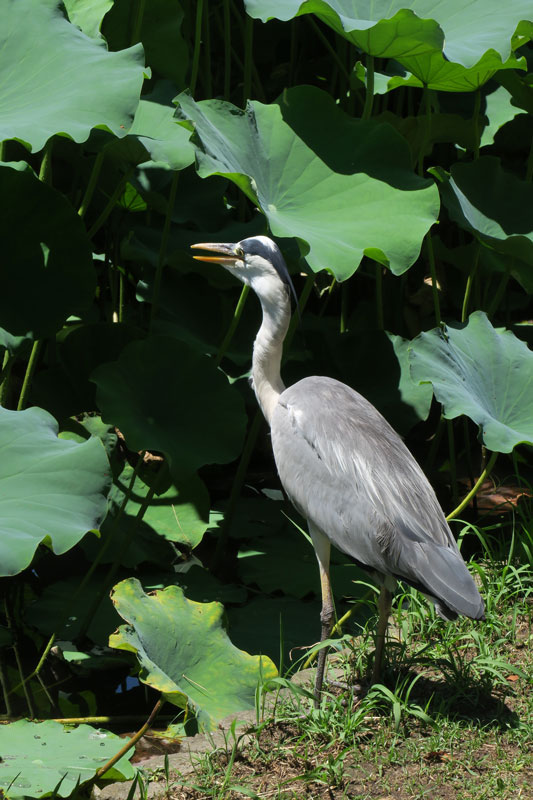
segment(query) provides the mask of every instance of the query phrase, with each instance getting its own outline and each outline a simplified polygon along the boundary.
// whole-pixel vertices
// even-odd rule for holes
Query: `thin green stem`
[[[197,0],[196,11],[195,30],[194,45],[192,61],[190,87],[191,93],[194,97],[195,94],[199,68],[202,29],[203,9],[203,0]]]
[[[203,78],[204,92],[205,96],[209,98],[213,97],[212,77],[211,54],[211,40],[209,18],[209,0],[205,0],[203,20],[204,32],[204,46],[203,50],[204,54],[204,63]]]
[[[249,285],[243,285],[240,296],[238,301],[229,327],[219,348],[215,361],[215,366],[219,366],[232,340],[234,334],[238,326],[250,289]]]
[[[340,323],[339,327],[340,333],[346,332],[347,328],[347,318],[348,302],[347,285],[346,281],[341,284],[341,304],[340,319]]]
[[[23,383],[17,407],[18,412],[26,407],[27,398],[31,384],[32,379],[35,371],[42,347],[43,341],[42,339],[34,341],[29,360],[27,365]]]
[[[263,416],[261,410],[257,409],[248,432],[243,450],[237,467],[220,532],[218,536],[214,554],[210,567],[215,574],[219,573],[220,566],[225,555],[229,534],[244,482],[251,457],[253,453],[263,422]]]
[[[527,161],[526,169],[526,173],[525,180],[530,183],[533,179],[533,137],[532,139],[530,149]]]
[[[80,640],[86,634],[87,630],[103,599],[107,589],[112,583],[126,553],[132,537],[131,537],[129,529],[124,529],[120,545],[117,549],[117,553],[101,585],[100,589],[96,592],[92,603],[82,625],[78,633]],[[143,517],[155,494],[162,479],[167,473],[167,466],[164,461],[159,469],[157,474],[145,497],[143,499],[135,517],[136,523],[141,522]],[[133,491],[134,483],[130,481],[127,497],[124,498],[121,508],[123,510]],[[145,451],[143,451],[138,463],[142,464],[144,457]]]
[[[366,62],[366,87],[365,100],[362,115],[362,119],[367,120],[371,118],[374,99],[374,57],[367,53]]]
[[[447,419],[448,446],[449,450],[450,480],[452,495],[452,502],[456,504],[458,495],[457,488],[457,468],[454,429],[453,428],[453,422],[451,419]]]
[[[379,330],[384,330],[384,318],[383,295],[383,267],[377,262],[375,266],[376,282],[376,308],[377,326]]]
[[[424,87],[425,124],[424,133],[421,143],[418,166],[418,173],[423,176],[423,168],[426,149],[429,145],[431,141],[432,127],[431,104],[431,91],[426,87]]]
[[[43,152],[43,156],[41,162],[39,174],[39,180],[48,185],[52,185],[52,161],[51,157],[53,144],[53,137],[50,137],[46,143]]]
[[[133,170],[132,166],[122,177],[115,188],[106,205],[97,219],[89,230],[87,234],[89,238],[93,237],[106,221],[116,204]]]
[[[8,690],[8,686],[5,674],[3,661],[2,656],[2,652],[0,649],[0,684],[2,691],[3,696],[6,709],[6,716],[11,718],[12,714],[12,708]]]
[[[22,685],[28,711],[28,715],[32,718],[35,716],[31,694],[24,680],[22,664],[18,647],[16,633],[14,627],[10,606],[7,596],[4,599],[4,609],[7,626],[11,632],[13,641],[12,646],[19,675],[21,679],[21,683],[18,685]]]
[[[443,434],[444,424],[444,419],[441,414],[435,433],[433,437],[425,464],[425,471],[429,473],[432,469]]]
[[[449,521],[457,516],[469,503],[476,494],[492,470],[496,461],[498,453],[493,451],[485,468],[477,481],[470,491],[461,502],[446,518]]]
[[[229,0],[223,0],[223,18],[224,40],[224,86],[223,93],[224,99],[229,100],[231,91],[231,32],[230,9]]]
[[[246,13],[244,21],[244,61],[243,84],[243,108],[251,94],[253,59],[253,19]]]
[[[124,321],[125,294],[125,277],[123,269],[118,269],[119,279],[119,294],[118,317],[118,322],[121,323]]]
[[[7,407],[9,400],[9,390],[10,386],[9,384],[12,367],[15,360],[15,356],[10,354],[7,348],[6,349],[3,356],[2,369],[0,375],[0,406]]]
[[[430,271],[432,292],[434,308],[435,320],[437,325],[441,325],[441,319],[438,284],[435,259],[433,245],[430,231],[425,235],[426,247]]]
[[[501,278],[495,293],[493,294],[492,299],[487,308],[487,317],[492,317],[496,310],[498,308],[503,297],[510,277],[510,271],[506,269]]]
[[[306,15],[305,18],[312,28],[315,33],[322,42],[328,51],[330,55],[339,69],[345,76],[348,81],[349,81],[350,76],[343,62],[338,55],[334,48],[310,15]]]
[[[475,141],[473,155],[475,161],[479,158],[480,142],[480,131],[479,131],[481,96],[480,89],[478,88],[475,93],[475,100],[473,116],[474,140]]]
[[[465,323],[468,313],[468,309],[471,292],[479,261],[480,253],[480,244],[478,243],[474,259],[473,265],[469,273],[466,284],[462,307],[461,321]]]
[[[130,45],[133,45],[137,43],[141,40],[141,31],[145,8],[146,0],[138,0],[136,7],[134,23],[133,27],[130,41]]]
[[[152,330],[158,310],[161,284],[164,265],[167,249],[170,230],[175,203],[180,172],[175,170],[172,178],[166,210],[159,251],[158,256],[158,261],[155,275],[150,318],[150,330]]]
[[[98,180],[104,159],[104,152],[100,151],[96,156],[86,189],[82,201],[78,210],[78,215],[83,218],[84,217],[91,202]]]
[[[306,306],[308,300],[315,283],[315,274],[311,272],[307,274],[305,283],[298,300],[298,313],[293,314],[290,323],[288,331],[284,341],[284,354],[289,352],[292,341],[297,327],[300,323],[300,316]]]
[[[145,723],[124,745],[116,754],[101,767],[96,772],[91,782],[94,782],[103,776],[140,740],[153,723],[158,713],[165,701],[162,695],[155,705],[151,713]]]

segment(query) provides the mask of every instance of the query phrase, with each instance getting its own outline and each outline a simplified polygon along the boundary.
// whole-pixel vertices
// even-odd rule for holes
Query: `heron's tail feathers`
[[[453,619],[458,615],[463,615],[476,620],[485,620],[483,600],[459,552],[449,547],[431,545],[420,542],[411,542],[409,547],[404,547],[395,571],[398,578],[407,580],[428,595],[435,604],[437,613],[445,619]]]

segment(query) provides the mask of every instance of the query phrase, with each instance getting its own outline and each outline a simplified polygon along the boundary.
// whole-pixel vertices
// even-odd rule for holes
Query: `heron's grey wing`
[[[271,421],[272,444],[279,475],[289,498],[305,517],[309,519],[341,550],[370,568],[405,579],[419,586],[455,612],[478,618],[483,617],[483,602],[465,565],[431,486],[417,463],[398,435],[371,404],[348,386],[329,378],[311,376],[291,386],[281,394]]]

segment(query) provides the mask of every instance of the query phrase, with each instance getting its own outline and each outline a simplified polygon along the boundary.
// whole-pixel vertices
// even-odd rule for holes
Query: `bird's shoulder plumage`
[[[305,378],[282,392],[273,413],[271,424],[272,446],[280,478],[289,497],[298,510],[327,536],[338,548],[369,568],[405,579],[423,588],[453,611],[475,617],[483,615],[482,601],[464,563],[434,492],[418,464],[399,436],[372,404],[350,387],[331,378],[316,376]]]

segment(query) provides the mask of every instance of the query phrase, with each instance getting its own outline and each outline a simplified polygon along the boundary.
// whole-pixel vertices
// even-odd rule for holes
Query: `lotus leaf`
[[[407,80],[407,85],[417,85],[447,91],[470,91],[483,84],[502,68],[526,67],[524,61],[518,62],[511,54],[513,36],[520,22],[530,18],[531,10],[529,0],[516,0],[511,6],[503,5],[497,0],[472,0],[466,4],[460,0],[448,0],[445,4],[434,0],[414,0],[406,10],[404,0],[369,0],[354,4],[352,0],[309,0],[303,4],[300,0],[245,0],[248,14],[266,21],[273,17],[285,20],[304,14],[313,13],[335,30],[364,51],[374,56],[395,59],[408,69],[415,77]],[[526,39],[532,36],[530,28],[521,25],[522,37]],[[404,83],[402,78],[394,79],[397,85]]]
[[[17,138],[35,151],[40,150],[51,136],[58,133],[70,136],[76,143],[85,141],[93,127],[105,125],[117,136],[124,136],[131,124],[136,109],[145,72],[143,47],[139,44],[120,52],[108,52],[103,41],[88,37],[64,18],[58,0],[7,0],[2,9],[3,42],[0,52],[0,69],[3,79],[0,95],[0,140]]]
[[[73,24],[78,26],[86,35],[97,38],[100,37],[100,26],[105,15],[113,5],[113,0],[64,0],[65,7],[67,11],[69,19]]]
[[[2,290],[0,294],[0,322],[14,337],[31,335],[35,338],[54,335],[69,315],[84,312],[93,300],[96,284],[90,245],[82,220],[61,193],[37,179],[31,170],[22,171],[4,164],[0,169],[2,189],[0,193],[0,237],[4,251],[0,271]]]
[[[119,751],[125,741],[115,734],[83,724],[71,729],[53,721],[35,722],[24,720],[18,721],[0,725],[0,788],[8,798],[42,797],[49,796],[69,797],[74,794],[77,788],[93,778],[96,772]],[[105,775],[106,780],[131,780],[135,775],[134,769],[128,760],[133,751],[131,751],[117,762]]]
[[[465,414],[480,426],[484,443],[490,451],[508,453],[521,442],[533,443],[533,408],[531,401],[533,390],[533,352],[511,332],[495,330],[483,312],[473,312],[464,328],[447,326],[421,334],[413,341],[409,350],[412,377],[416,382],[432,384],[435,397],[443,405],[445,417],[449,419]]]
[[[119,613],[128,623],[110,637],[110,646],[135,653],[141,666],[140,679],[164,694],[167,700],[182,708],[189,704],[195,709],[200,726],[207,730],[215,728],[217,722],[228,715],[254,706],[256,689],[266,680],[278,674],[275,666],[267,657],[250,655],[237,649],[230,641],[223,626],[223,607],[217,603],[198,603],[188,600],[179,587],[174,586],[146,595],[137,579],[128,579],[118,584],[113,590],[112,599]]]
[[[499,252],[533,264],[533,222],[531,211],[533,204],[533,184],[519,179],[514,175],[503,170],[499,159],[493,156],[483,156],[471,163],[458,163],[452,166],[449,175],[441,168],[431,170],[439,179],[443,200],[453,220],[462,227],[475,233],[485,243]]]
[[[32,408],[22,411],[12,411],[0,407],[0,516],[2,523],[0,542],[0,575],[15,575],[29,565],[39,544],[44,542],[57,554],[64,553],[76,544],[89,530],[98,528],[106,512],[106,500],[104,494],[109,484],[109,464],[101,440],[92,438],[82,444],[57,439],[58,425],[54,418],[42,409]]]
[[[102,412],[102,419],[115,425],[122,431],[130,448],[136,451],[147,449],[164,452],[169,458],[171,471],[176,480],[189,476],[202,466],[212,463],[225,463],[236,458],[239,454],[245,432],[246,418],[241,397],[208,357],[198,354],[185,344],[169,337],[153,336],[145,340],[133,342],[122,351],[118,361],[102,365],[94,371],[92,379],[97,385],[97,401]]]
[[[209,496],[205,485],[197,475],[192,475],[160,494],[154,494],[142,517],[143,524],[151,527],[154,532],[168,540],[192,548],[198,545],[209,525]],[[135,516],[140,510],[142,504],[149,491],[149,486],[136,476],[127,508],[128,515]],[[125,490],[130,486],[133,470],[128,464],[120,475],[119,484],[112,487],[109,496],[111,503],[117,508],[122,504]]]
[[[216,100],[197,103],[187,94],[181,94],[178,99],[183,113],[195,124],[198,168],[201,177],[220,173],[235,182],[264,212],[274,235],[289,237],[296,236],[308,243],[310,248],[307,260],[313,270],[330,269],[340,281],[353,274],[365,254],[386,265],[396,274],[404,273],[418,257],[423,237],[438,216],[438,203],[435,186],[417,184],[414,175],[409,190],[398,189],[394,183],[397,175],[391,173],[389,182],[371,177],[372,172],[381,169],[379,160],[365,162],[365,170],[350,174],[337,174],[283,120],[278,105],[265,105],[251,100],[244,112],[229,103]],[[372,142],[375,131],[371,125],[360,133],[369,140],[357,141],[358,149],[376,154]],[[329,146],[334,151],[336,144],[332,139]],[[389,128],[389,137],[397,137]]]

